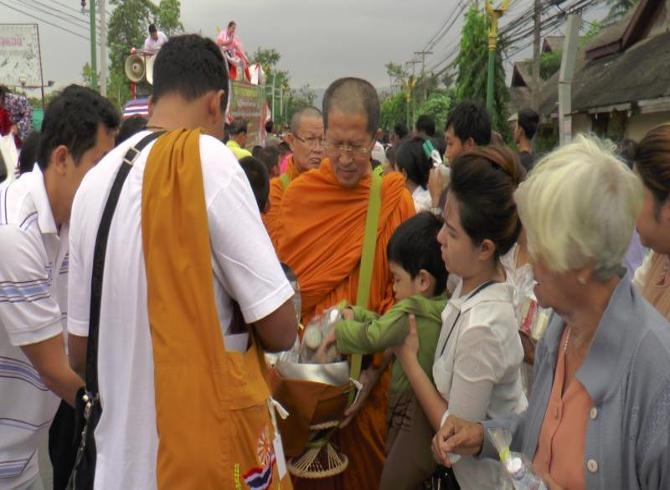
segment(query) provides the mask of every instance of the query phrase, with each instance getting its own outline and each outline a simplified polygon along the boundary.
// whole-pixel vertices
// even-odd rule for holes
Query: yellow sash
[[[208,223],[200,158],[200,130],[175,130],[160,137],[151,150],[144,173],[142,203],[142,231],[144,256],[146,264],[148,312],[152,337],[157,431],[159,439],[157,466],[158,489],[211,490],[253,488],[280,488],[275,451],[272,442],[276,434],[268,403],[269,391],[263,377],[262,354],[253,339],[247,353],[226,352],[215,304]],[[291,488],[287,476],[281,483],[281,488]]]

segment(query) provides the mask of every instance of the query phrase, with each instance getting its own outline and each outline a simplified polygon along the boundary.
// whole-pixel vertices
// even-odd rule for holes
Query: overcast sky
[[[251,54],[257,47],[274,48],[281,54],[279,68],[290,71],[292,87],[309,84],[314,88],[323,88],[340,76],[353,75],[365,78],[378,87],[386,87],[389,83],[384,66],[388,61],[407,62],[415,51],[421,50],[449,16],[458,3],[454,0],[233,0],[182,0],[182,20],[187,31],[215,37],[218,28],[226,25],[229,20],[235,20],[247,53]],[[79,0],[61,0],[40,4],[52,6],[50,13],[71,19],[70,23],[32,8],[32,6],[45,10],[32,0],[3,0],[4,5],[0,5],[1,23],[36,22],[33,18],[11,9],[19,9],[39,17],[40,32],[45,80],[54,80],[58,86],[81,81],[82,67],[90,58],[88,41],[48,25],[46,20],[88,37],[85,25],[87,14],[75,13],[79,8]],[[435,54],[426,60],[427,68],[441,60],[458,42],[462,21],[459,17],[447,36],[434,48]],[[512,18],[530,4],[533,0],[514,0],[507,18]]]

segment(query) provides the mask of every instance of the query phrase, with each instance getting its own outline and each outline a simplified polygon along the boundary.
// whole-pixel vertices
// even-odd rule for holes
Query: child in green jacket
[[[441,255],[440,245],[437,241],[437,235],[442,225],[442,220],[431,213],[425,212],[416,215],[399,226],[390,239],[387,249],[388,260],[393,279],[393,290],[397,303],[382,316],[353,305],[344,310],[344,320],[338,323],[327,335],[320,349],[326,349],[335,342],[339,352],[365,354],[380,352],[402,344],[409,331],[409,315],[415,315],[420,347],[417,360],[432,380],[432,369],[436,345],[442,325],[441,314],[447,303],[446,290],[447,273]],[[380,488],[414,488],[431,475],[435,465],[430,450],[433,431],[416,399],[399,361],[394,359],[387,412],[387,434],[386,447],[387,457],[382,476]]]

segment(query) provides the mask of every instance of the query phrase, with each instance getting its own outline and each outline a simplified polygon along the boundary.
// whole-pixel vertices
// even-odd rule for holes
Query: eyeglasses
[[[363,156],[367,156],[371,149],[371,144],[355,145],[348,144],[344,143],[336,143],[326,140],[325,139],[324,146],[328,151],[334,151],[340,153],[346,153],[350,152],[355,155]]]
[[[319,137],[315,137],[303,138],[299,136],[296,134],[294,134],[294,137],[299,141],[312,148],[314,148],[320,145],[321,146],[325,146],[325,141],[323,138]]]

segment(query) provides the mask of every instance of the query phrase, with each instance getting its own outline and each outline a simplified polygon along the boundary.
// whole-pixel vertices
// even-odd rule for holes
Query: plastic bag
[[[338,305],[327,310],[322,314],[314,318],[305,328],[300,349],[300,363],[330,363],[342,360],[341,356],[337,351],[334,345],[326,351],[324,356],[316,356],[318,350],[329,331],[333,329],[336,323],[342,320],[342,314],[341,307]]]

